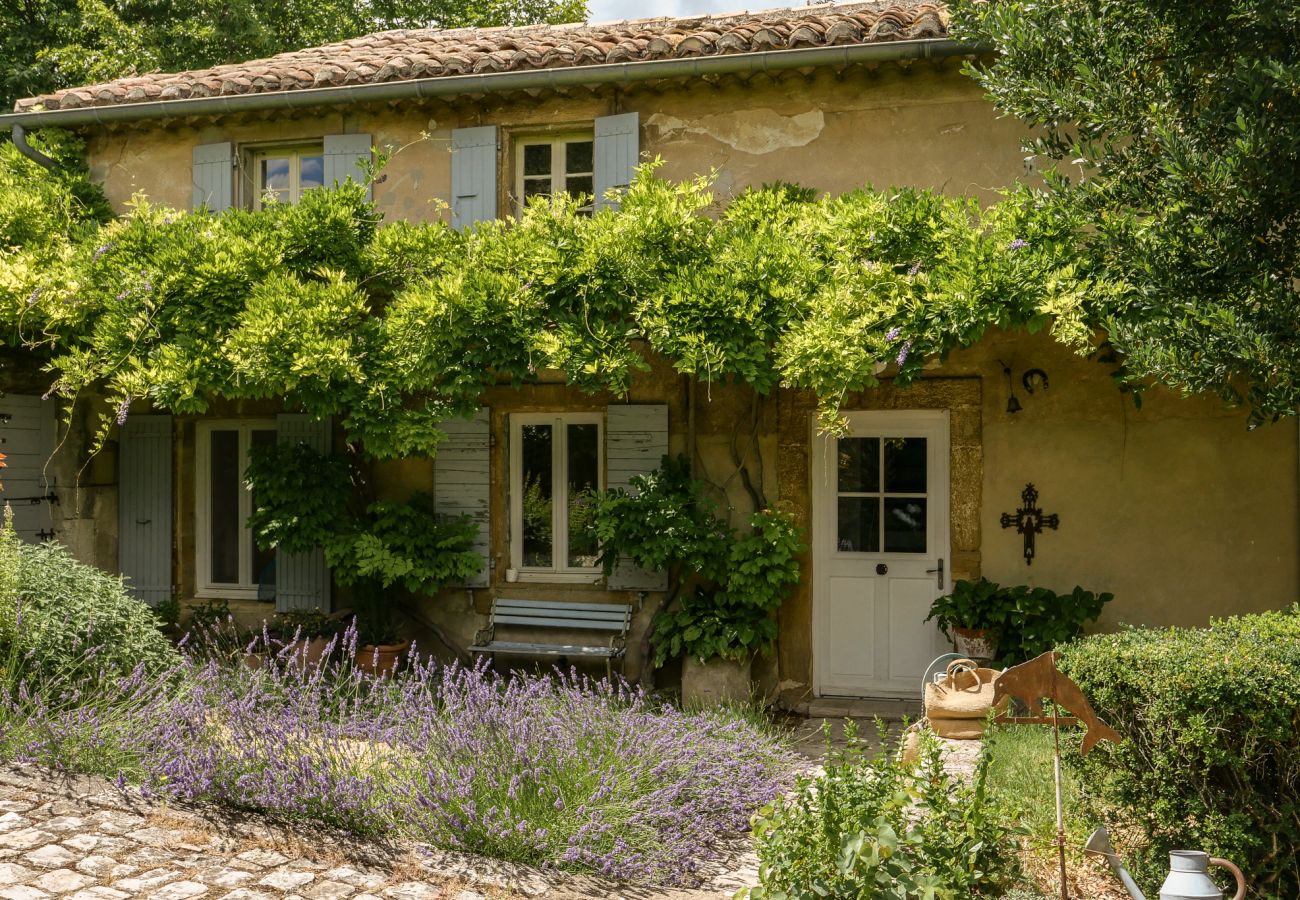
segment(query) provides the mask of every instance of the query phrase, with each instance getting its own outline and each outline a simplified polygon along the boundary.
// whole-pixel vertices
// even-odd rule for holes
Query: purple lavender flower
[[[1008,245],[1008,249],[1012,251],[1018,250],[1028,245],[1026,240],[1020,238],[1016,238]]]
[[[119,426],[124,425],[127,420],[130,407],[132,402],[132,398],[130,394],[126,394],[119,403],[116,414],[116,422]]]
[[[902,345],[897,355],[897,363],[900,367],[904,365],[909,356],[910,350],[914,343],[913,339],[907,339]]]
[[[901,333],[901,326],[896,326],[887,331],[885,338],[887,343],[892,343],[897,340]]]

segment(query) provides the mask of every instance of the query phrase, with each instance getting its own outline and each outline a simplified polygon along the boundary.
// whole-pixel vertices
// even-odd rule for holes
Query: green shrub
[[[157,619],[146,605],[127,595],[119,579],[75,560],[67,549],[57,544],[22,545],[10,527],[0,537],[0,555],[8,563],[17,560],[16,590],[4,596],[0,624],[0,659],[7,660],[9,678],[52,675],[89,681],[128,674],[140,663],[151,674],[177,668],[180,656],[157,627]]]
[[[904,765],[889,749],[881,726],[881,750],[866,754],[851,722],[846,724],[847,748],[828,752],[824,775],[800,778],[792,795],[768,805],[755,817],[754,834],[760,865],[760,885],[738,895],[749,900],[806,900],[830,897],[840,900],[935,898],[954,900],[997,894],[1013,880],[1017,868],[1012,831],[996,814],[985,792],[988,756],[981,756],[971,784],[943,770],[942,751],[936,739],[924,732],[919,761]]]
[[[1069,758],[1088,788],[1084,799],[1097,824],[1107,823],[1118,836],[1136,831],[1146,836],[1146,846],[1118,846],[1149,896],[1157,889],[1170,849],[1198,849],[1235,861],[1251,877],[1251,897],[1296,898],[1300,891],[1300,749],[1300,607],[1285,611],[1230,618],[1201,629],[1134,629],[1086,638],[1064,649],[1061,668],[1079,684],[1099,714],[1126,738],[1118,748]]]

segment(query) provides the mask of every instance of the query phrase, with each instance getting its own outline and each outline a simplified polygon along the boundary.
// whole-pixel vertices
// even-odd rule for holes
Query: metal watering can
[[[1170,852],[1170,871],[1160,890],[1159,900],[1223,900],[1224,895],[1208,876],[1208,866],[1214,865],[1226,868],[1233,874],[1236,882],[1236,892],[1232,900],[1242,900],[1246,892],[1245,880],[1241,871],[1235,864],[1223,859],[1209,857],[1205,852],[1176,850]],[[1105,827],[1093,831],[1084,848],[1085,852],[1105,857],[1114,872],[1134,900],[1147,900],[1122,865],[1110,842]]]

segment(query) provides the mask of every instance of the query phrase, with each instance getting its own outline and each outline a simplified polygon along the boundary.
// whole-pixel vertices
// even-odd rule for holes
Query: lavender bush
[[[395,677],[373,680],[336,661],[304,666],[288,647],[279,650],[277,663],[256,672],[186,652],[177,672],[150,673],[141,665],[133,673],[99,682],[55,674],[0,686],[0,757],[87,771],[138,783],[148,791],[323,822],[366,835],[408,838],[500,858],[656,883],[691,883],[724,842],[746,830],[751,814],[785,790],[793,762],[778,743],[736,715],[683,714],[620,682],[595,681],[573,674],[497,676],[486,669],[413,662]],[[348,633],[336,658],[347,658],[356,634]]]

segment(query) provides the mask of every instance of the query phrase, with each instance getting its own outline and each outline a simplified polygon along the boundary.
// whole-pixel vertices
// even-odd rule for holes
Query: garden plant
[[[72,560],[62,547],[21,545],[7,528],[0,547],[0,761],[97,774],[173,799],[209,801],[284,818],[324,823],[365,836],[414,840],[506,859],[653,883],[688,884],[745,829],[753,812],[788,788],[793,761],[776,741],[741,715],[718,710],[685,715],[622,683],[595,682],[570,673],[498,676],[481,666],[468,668],[417,660],[391,677],[370,678],[344,661],[357,642],[355,629],[331,639],[344,650],[304,665],[302,644],[255,636],[244,651],[268,653],[273,662],[255,672],[215,654],[175,651],[145,607],[125,594],[118,580]]]

